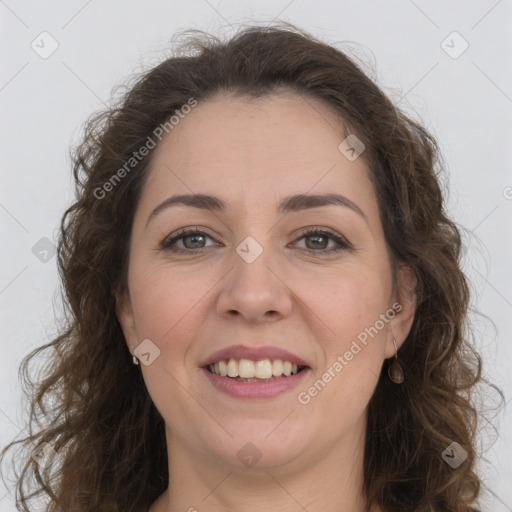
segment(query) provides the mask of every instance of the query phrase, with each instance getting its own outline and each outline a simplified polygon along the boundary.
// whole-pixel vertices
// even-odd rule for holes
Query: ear
[[[395,312],[395,316],[389,322],[390,327],[389,334],[386,344],[385,358],[395,357],[395,347],[393,341],[394,336],[396,340],[397,348],[401,347],[408,335],[412,326],[416,309],[416,295],[417,279],[413,270],[407,265],[401,264],[398,269],[397,282],[396,288],[393,295],[392,308]]]
[[[124,335],[124,337],[131,354],[133,355],[133,352],[138,344],[138,338],[132,306],[128,290],[124,290],[116,295],[116,315]]]

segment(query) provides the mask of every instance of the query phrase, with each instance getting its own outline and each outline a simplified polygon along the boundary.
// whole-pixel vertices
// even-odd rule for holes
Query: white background
[[[489,318],[477,317],[476,342],[484,357],[484,374],[504,390],[506,402],[512,397],[512,378],[509,369],[512,358],[512,314],[511,261],[512,175],[511,171],[512,123],[512,4],[511,0],[453,1],[394,0],[385,2],[353,0],[310,1],[302,0],[245,1],[224,0],[134,1],[74,0],[49,2],[0,0],[0,36],[2,47],[0,81],[2,186],[0,192],[0,221],[3,237],[0,271],[0,303],[2,318],[0,389],[0,445],[4,445],[22,429],[26,420],[17,373],[22,358],[32,349],[54,338],[59,308],[59,286],[55,256],[44,264],[31,250],[45,236],[55,243],[61,215],[73,199],[69,146],[78,141],[84,119],[108,101],[113,87],[135,72],[162,59],[174,32],[191,27],[228,36],[242,23],[269,22],[275,18],[291,22],[332,44],[349,40],[384,90],[413,116],[420,118],[438,139],[448,168],[450,195],[447,209],[457,222],[468,230],[465,266],[472,282],[474,307]],[[512,403],[497,416],[498,436],[489,429],[482,439],[491,447],[481,465],[486,489],[482,509],[494,512],[512,511]],[[45,30],[58,42],[58,49],[45,60],[30,47]],[[457,58],[450,57],[440,44],[455,30],[470,46]],[[12,489],[0,488],[0,510],[15,511]],[[459,52],[463,41],[451,35],[446,44]]]

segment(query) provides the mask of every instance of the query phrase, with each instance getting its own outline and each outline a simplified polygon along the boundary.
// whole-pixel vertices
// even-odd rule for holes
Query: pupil
[[[323,235],[310,235],[307,239],[306,245],[310,248],[314,248],[326,249],[326,244],[327,238]],[[204,236],[199,234],[194,235],[189,235],[184,238],[184,244],[187,248],[200,248],[204,246],[200,245],[199,247],[196,245],[202,241],[204,242]],[[192,241],[192,247],[185,242]]]
[[[312,235],[306,238],[306,240],[313,240],[316,242],[313,242],[313,247],[310,247],[310,245],[307,241],[306,244],[309,248],[316,248],[325,249],[325,245],[326,237],[323,235]],[[321,241],[319,245],[318,240],[323,240],[324,244]]]
[[[185,242],[188,240],[195,240],[204,238],[203,235],[197,234],[195,235],[189,235],[185,237],[183,241],[185,246],[188,248],[199,248],[194,245],[193,247],[189,247],[189,245]],[[193,241],[192,244],[193,244],[197,243]]]

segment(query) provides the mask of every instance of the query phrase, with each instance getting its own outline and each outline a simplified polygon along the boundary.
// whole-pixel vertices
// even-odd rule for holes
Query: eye
[[[325,228],[320,229],[316,228],[305,228],[300,232],[301,236],[295,241],[304,240],[305,244],[305,247],[300,247],[310,252],[321,253],[330,253],[337,252],[341,250],[347,250],[352,249],[351,244],[345,239],[339,235]],[[330,242],[334,242],[334,247],[329,247]]]
[[[214,240],[209,235],[195,228],[192,229],[188,228],[183,228],[175,234],[170,236],[163,240],[160,246],[161,249],[179,253],[189,253],[202,252],[202,249],[209,247],[205,245],[206,239]]]
[[[300,237],[294,241],[296,245],[298,241],[304,240],[306,247],[298,247],[312,253],[332,253],[344,250],[348,250],[353,249],[351,245],[346,239],[332,231],[324,228],[303,228],[300,232]],[[179,253],[193,254],[202,252],[207,248],[206,239],[214,240],[208,234],[195,228],[183,228],[174,234],[170,235],[161,242],[160,247],[163,250]],[[215,243],[210,245],[217,245],[220,245]],[[329,247],[330,242],[333,246]]]

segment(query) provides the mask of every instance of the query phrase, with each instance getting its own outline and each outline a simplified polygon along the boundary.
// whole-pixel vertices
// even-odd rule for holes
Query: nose
[[[255,260],[249,263],[236,253],[233,258],[234,268],[227,274],[220,291],[217,303],[217,310],[219,315],[229,318],[239,316],[251,323],[264,323],[281,319],[289,315],[293,307],[292,294],[283,271],[276,262],[272,262],[268,251],[263,250],[262,254]]]

